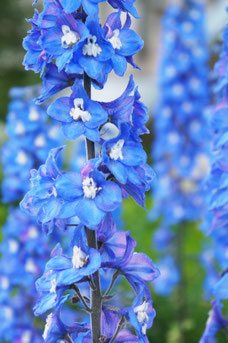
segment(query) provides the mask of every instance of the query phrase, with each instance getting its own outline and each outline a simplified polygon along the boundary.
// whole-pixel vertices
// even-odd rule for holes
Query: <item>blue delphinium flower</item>
[[[155,317],[156,313],[152,305],[152,301],[151,299],[146,297],[144,301],[144,294],[140,293],[135,299],[132,305],[128,310],[127,308],[127,315],[129,318],[131,324],[134,328],[136,332],[139,339],[138,342],[141,343],[148,343],[149,341],[146,335],[147,329],[148,329],[152,326],[154,317]]]
[[[172,5],[168,7],[162,22],[163,29],[159,83],[161,93],[154,120],[155,140],[152,150],[152,157],[154,161],[154,167],[159,181],[155,184],[153,195],[154,199],[154,205],[150,215],[151,220],[160,220],[158,231],[164,230],[162,240],[168,243],[168,255],[173,254],[175,241],[172,237],[170,241],[170,230],[175,237],[172,226],[176,226],[178,236],[178,230],[182,230],[181,225],[188,221],[197,221],[203,218],[205,211],[205,204],[203,188],[204,179],[209,170],[209,146],[208,142],[210,138],[207,122],[207,108],[209,100],[208,63],[208,51],[204,26],[204,8],[202,4],[194,0],[184,1],[182,5]],[[178,282],[180,278],[176,275],[171,282],[165,282],[164,289],[166,289],[165,293],[169,294]],[[163,260],[163,244],[160,246],[156,245]],[[180,273],[175,266],[175,274]],[[175,263],[168,259],[166,263]]]
[[[147,342],[146,332],[152,325],[155,312],[152,307],[149,284],[159,276],[159,271],[150,258],[144,254],[135,252],[136,243],[129,232],[119,230],[113,218],[119,210],[123,199],[132,196],[137,203],[145,208],[145,192],[149,190],[155,174],[147,163],[147,156],[143,149],[141,136],[149,132],[145,125],[148,118],[147,109],[140,100],[140,95],[131,76],[125,92],[117,99],[108,103],[91,100],[91,86],[102,89],[112,69],[118,75],[123,76],[128,64],[138,68],[133,59],[134,55],[143,47],[143,41],[131,28],[130,14],[138,17],[133,0],[121,1],[112,0],[106,1],[118,11],[109,15],[103,27],[99,21],[98,4],[101,0],[44,0],[44,10],[39,14],[36,10],[32,25],[32,29],[24,43],[27,52],[24,62],[26,68],[41,72],[43,76],[44,90],[37,100],[39,104],[57,94],[55,102],[48,107],[48,115],[62,124],[62,129],[66,137],[73,140],[84,135],[86,144],[86,159],[84,148],[71,164],[73,171],[62,171],[56,160],[63,146],[57,147],[51,150],[45,163],[31,171],[31,188],[27,193],[21,203],[21,208],[28,214],[35,216],[49,235],[55,235],[58,227],[65,228],[67,240],[63,250],[58,243],[54,249],[41,277],[37,280],[36,285],[39,296],[34,309],[36,315],[42,315],[50,310],[43,336],[46,342],[61,340],[85,343],[101,341],[123,343],[128,342]],[[136,300],[119,296],[113,300],[111,293],[120,280],[120,276],[124,277],[130,284],[136,296]],[[67,307],[69,302],[79,310],[84,309],[73,323],[62,321],[61,314]],[[137,337],[124,327],[128,320],[138,336]],[[57,92],[70,87],[70,92],[65,96],[58,97]],[[126,21],[121,23],[122,12],[126,12]]]
[[[128,28],[131,26],[131,20],[128,15],[125,23],[122,28],[121,17],[121,11],[119,11],[109,15],[104,26],[106,33],[105,37],[111,44],[115,52],[111,59],[113,68],[116,74],[120,76],[123,76],[126,70],[127,66],[127,62],[131,63],[135,67],[137,66],[133,62],[128,56],[132,56],[142,49],[143,45],[143,40],[132,30]]]
[[[63,126],[63,131],[67,138],[71,139],[75,139],[83,135],[84,135],[89,139],[93,141],[100,141],[99,127],[107,121],[107,113],[103,109],[100,104],[94,101],[90,100],[81,83],[76,81],[76,82],[72,88],[72,92],[71,97],[67,97],[59,98],[48,108],[48,114],[54,119],[61,122]]]

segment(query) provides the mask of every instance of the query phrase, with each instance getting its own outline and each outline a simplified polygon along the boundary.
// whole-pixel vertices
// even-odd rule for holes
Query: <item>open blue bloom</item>
[[[72,60],[74,52],[76,51],[79,42],[82,42],[89,34],[89,32],[85,25],[80,21],[75,19],[71,14],[66,14],[62,9],[58,1],[46,1],[45,3],[43,12],[40,14],[39,23],[41,30],[41,34],[40,43],[45,52],[48,56],[52,56],[52,59],[56,59],[56,64],[60,72],[65,66],[68,63]],[[76,70],[80,73],[80,68]]]
[[[121,11],[118,11],[109,15],[104,26],[105,30],[106,30],[106,34],[105,38],[110,42],[115,52],[111,58],[112,62],[112,66],[116,74],[120,76],[123,76],[126,70],[127,66],[127,62],[131,62],[135,68],[137,66],[131,61],[126,58],[136,54],[143,46],[143,41],[134,31],[130,29],[131,24],[131,20],[128,15],[125,23],[122,28],[121,20],[120,15],[121,17]]]
[[[105,39],[105,31],[101,27],[96,17],[92,15],[87,17],[85,25],[89,31],[87,38],[82,41],[78,42],[74,56],[72,62],[67,64],[66,71],[69,73],[78,73],[78,67],[82,68],[87,75],[98,82],[102,88],[106,80],[108,75],[112,68],[111,63],[111,58],[114,52],[113,48],[110,42]]]
[[[102,151],[102,159],[103,161],[110,171],[119,182],[125,184],[129,180],[137,185],[141,185],[141,179],[139,179],[139,176],[134,168],[146,162],[147,156],[141,144],[133,139],[130,135],[130,130],[127,124],[122,124],[120,134],[115,138],[108,140],[103,144]]]
[[[72,243],[72,256],[70,257],[64,255],[60,248],[58,249],[57,254],[50,259],[47,263],[45,269],[45,274],[40,278],[38,283],[38,287],[43,286],[48,290],[49,289],[50,293],[55,293],[58,287],[66,286],[70,286],[78,282],[95,273],[99,269],[101,262],[100,254],[96,249],[88,248],[86,240],[86,236],[84,227],[79,227],[75,229],[75,234]]]
[[[108,1],[112,7],[113,6],[116,9],[122,9],[120,10],[128,12],[134,16],[134,17],[139,18],[136,10],[134,6],[134,4],[136,0],[108,0]]]
[[[91,228],[95,228],[99,224],[106,214],[115,210],[119,207],[122,201],[122,196],[121,191],[118,185],[111,181],[107,181],[102,173],[97,170],[95,166],[96,160],[89,162],[81,169],[81,175],[72,172],[66,173],[59,177],[55,184],[56,190],[58,194],[65,202],[65,215],[70,217],[75,215],[79,217],[81,223]]]
[[[102,257],[102,268],[110,268],[118,270],[128,281],[136,291],[143,289],[138,285],[142,285],[144,290],[148,291],[146,284],[147,282],[151,282],[160,275],[159,271],[154,265],[152,261],[149,257],[142,253],[134,253],[134,249],[137,243],[131,237],[129,232],[120,234],[122,233],[118,231],[104,244],[103,249],[105,253]]]
[[[42,223],[46,223],[58,217],[63,204],[63,200],[57,195],[55,185],[55,181],[57,177],[61,175],[61,171],[57,168],[56,159],[59,153],[64,147],[59,147],[61,148],[52,149],[47,159],[45,164],[41,166],[38,170],[32,170],[31,175],[31,183],[32,187],[30,191],[26,194],[24,198],[21,202],[21,208],[28,214],[33,216],[37,216],[39,221]]]
[[[95,101],[90,100],[87,94],[80,81],[76,81],[72,88],[72,93],[70,97],[58,98],[48,109],[48,114],[54,119],[62,123],[63,127],[63,131],[67,138],[71,139],[75,139],[82,135],[84,135],[89,139],[93,141],[99,141],[100,137],[99,130],[99,126],[106,122],[107,118],[107,114],[103,109],[100,104]]]
[[[78,79],[82,78],[82,75],[77,74],[68,74],[62,70],[62,71],[59,72],[57,67],[53,64],[51,63],[47,65],[47,71],[44,73],[43,78],[43,83],[44,89],[41,95],[40,96],[36,98],[36,103],[39,104],[49,99],[49,98],[54,96],[55,94],[68,87],[76,80],[74,79]]]
[[[41,38],[41,33],[39,27],[39,13],[36,9],[33,18],[28,21],[30,22],[32,27],[30,31],[28,31],[29,35],[23,40],[23,46],[27,53],[24,58],[23,63],[25,67],[26,70],[32,70],[36,73],[40,72],[43,74],[44,71],[46,67],[47,63],[51,61],[52,57],[47,55],[41,46],[39,42],[40,36]]]
[[[139,294],[138,294],[130,308],[126,309],[126,314],[129,319],[130,323],[134,328],[137,334],[139,343],[148,343],[149,341],[146,335],[146,332],[153,324],[154,317],[156,316],[156,313],[152,305],[152,300],[146,297],[144,301],[144,295],[145,294],[141,293]]]

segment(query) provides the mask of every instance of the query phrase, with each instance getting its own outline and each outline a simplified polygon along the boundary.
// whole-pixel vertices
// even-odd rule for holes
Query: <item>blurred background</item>
[[[204,277],[204,270],[198,262],[197,256],[205,238],[198,228],[196,223],[187,228],[183,244],[185,253],[183,257],[184,269],[184,274],[182,287],[184,299],[181,299],[177,289],[170,297],[164,297],[153,294],[154,303],[157,313],[153,328],[149,334],[150,342],[157,343],[197,343],[204,329],[210,307],[210,303],[203,298],[203,291],[202,284]],[[143,100],[148,107],[151,118],[147,126],[152,130],[152,124],[153,112],[158,94],[157,81],[157,72],[160,43],[160,21],[167,5],[178,1],[160,0],[138,0],[138,12],[142,19],[138,21],[134,20],[134,26],[137,32],[143,37],[145,44],[143,51],[137,57],[137,63],[143,71],[136,71],[129,68],[128,73],[121,79],[112,74],[104,90],[99,92],[94,91],[93,97],[104,101],[111,100],[120,95],[125,88],[130,74],[134,74],[137,83]],[[0,137],[1,144],[6,139],[3,130],[9,99],[8,94],[10,87],[32,85],[40,82],[40,77],[32,72],[25,72],[22,64],[24,53],[22,46],[22,40],[30,26],[24,19],[33,16],[32,0],[9,0],[0,2],[0,105],[1,132]],[[156,259],[156,253],[152,250],[151,237],[156,224],[148,221],[148,214],[140,208],[130,199],[125,204],[124,217],[125,227],[131,231],[134,238],[138,243],[137,251],[142,251]],[[225,9],[227,0],[207,0],[206,3],[208,40],[211,48],[211,67],[217,59],[219,50],[217,47],[221,44],[221,34],[227,20]],[[153,138],[153,132],[145,138],[144,144],[149,155]],[[183,301],[185,310],[184,317],[184,322],[180,320],[180,313],[178,313],[178,301]],[[6,207],[1,204],[1,224],[6,219]],[[107,6],[102,6],[102,21],[107,17],[108,11]],[[180,342],[180,324],[185,337]],[[152,200],[148,195],[147,208],[151,208]],[[218,338],[220,342],[227,342],[222,333]]]

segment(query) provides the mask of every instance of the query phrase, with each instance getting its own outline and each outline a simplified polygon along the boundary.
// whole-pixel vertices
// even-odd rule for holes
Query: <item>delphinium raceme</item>
[[[206,111],[209,96],[208,73],[208,53],[204,23],[204,6],[197,1],[186,0],[180,5],[170,5],[167,9],[162,22],[161,62],[159,72],[160,101],[156,109],[154,121],[155,139],[152,149],[152,157],[154,161],[154,166],[158,179],[154,186],[154,205],[150,217],[153,221],[159,219],[159,225],[152,237],[153,245],[160,255],[160,260],[157,262],[162,275],[154,284],[155,290],[161,295],[170,295],[177,284],[181,283],[183,264],[183,245],[186,223],[200,220],[204,212],[204,202],[202,188],[202,184],[209,167],[208,159],[209,137],[207,126]],[[178,304],[182,303],[184,296],[182,293],[181,299]]]
[[[203,225],[206,235],[212,239],[212,245],[211,247],[213,259],[213,265],[208,264],[209,268],[214,270],[214,281],[211,288],[214,298],[212,302],[212,306],[204,333],[199,343],[209,343],[217,341],[216,336],[219,331],[224,331],[228,337],[228,316],[227,307],[223,308],[226,303],[227,306],[228,294],[228,216],[227,211],[228,199],[227,195],[228,165],[227,161],[228,145],[228,89],[227,75],[228,41],[228,26],[226,26],[223,36],[224,42],[223,50],[219,60],[215,66],[215,71],[218,81],[215,90],[217,98],[217,102],[211,117],[211,127],[213,131],[213,145],[210,174],[207,180],[208,205],[209,209],[206,220]]]
[[[45,267],[43,276],[37,280],[36,286],[40,296],[34,310],[36,315],[47,313],[47,320],[43,336],[45,342],[55,342],[60,339],[69,342],[148,342],[147,331],[152,325],[155,314],[148,285],[159,275],[159,271],[147,255],[134,252],[136,244],[128,231],[117,230],[112,213],[120,207],[123,199],[132,196],[139,205],[145,207],[145,192],[149,189],[154,176],[153,172],[146,162],[147,156],[142,146],[140,136],[148,131],[145,125],[148,118],[146,107],[140,102],[140,95],[131,76],[125,92],[117,99],[107,103],[91,100],[92,86],[102,89],[112,69],[118,76],[124,76],[128,63],[137,68],[132,57],[143,47],[143,41],[131,28],[131,15],[138,17],[133,1],[112,0],[106,1],[116,10],[108,16],[103,27],[99,22],[99,0],[45,0],[42,13],[35,10],[34,17],[30,20],[32,28],[24,42],[24,46],[27,51],[24,61],[26,69],[41,72],[45,89],[36,101],[41,103],[69,86],[70,96],[59,97],[48,107],[48,114],[62,125],[62,129],[67,139],[74,140],[83,136],[86,142],[87,160],[79,172],[64,172],[58,165],[57,158],[66,147],[61,146],[51,150],[46,163],[31,172],[31,188],[21,203],[22,210],[38,218],[47,230],[67,221],[66,225],[69,231],[69,245],[65,252],[58,243]],[[135,298],[132,303],[118,307],[113,292],[115,283],[120,276],[125,277],[135,291]],[[72,302],[77,312],[81,309],[79,322],[69,322],[62,313],[66,304]],[[135,335],[128,329],[133,328]],[[110,274],[108,287],[107,278]]]
[[[45,160],[51,148],[62,141],[56,124],[47,124],[46,106],[36,106],[33,100],[38,91],[39,87],[27,87],[23,88],[13,88],[10,92],[11,100],[7,117],[6,130],[8,137],[8,141],[3,147],[1,153],[4,175],[2,186],[2,195],[4,203],[11,204],[8,217],[2,229],[3,239],[0,246],[0,309],[0,342],[20,343],[41,342],[42,326],[34,324],[32,307],[34,306],[36,297],[35,280],[40,276],[52,248],[45,236],[40,234],[40,228],[36,221],[22,212],[18,207],[16,201],[20,200],[29,187],[28,183],[30,169],[37,166]]]

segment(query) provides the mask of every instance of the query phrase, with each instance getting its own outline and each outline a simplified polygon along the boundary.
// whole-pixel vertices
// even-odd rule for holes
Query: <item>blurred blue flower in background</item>
[[[164,254],[170,255],[175,254],[178,230],[182,230],[181,225],[187,221],[196,221],[201,220],[205,212],[205,203],[203,193],[203,181],[209,170],[209,145],[210,137],[207,122],[207,110],[209,99],[209,87],[208,50],[204,24],[204,7],[200,2],[189,0],[180,5],[170,5],[165,13],[162,24],[163,29],[159,81],[160,79],[160,99],[156,111],[154,119],[155,140],[152,149],[152,158],[154,162],[154,167],[158,180],[154,186],[153,195],[154,204],[150,216],[150,220],[159,220],[160,226],[153,236],[155,240],[153,244],[163,257],[160,263],[165,267],[164,263],[167,262],[167,268],[172,264],[173,274],[169,276],[164,272],[164,287],[162,287],[162,270],[160,280],[154,285],[158,292],[169,295],[182,276],[175,265],[175,259],[170,256],[165,259]]]

